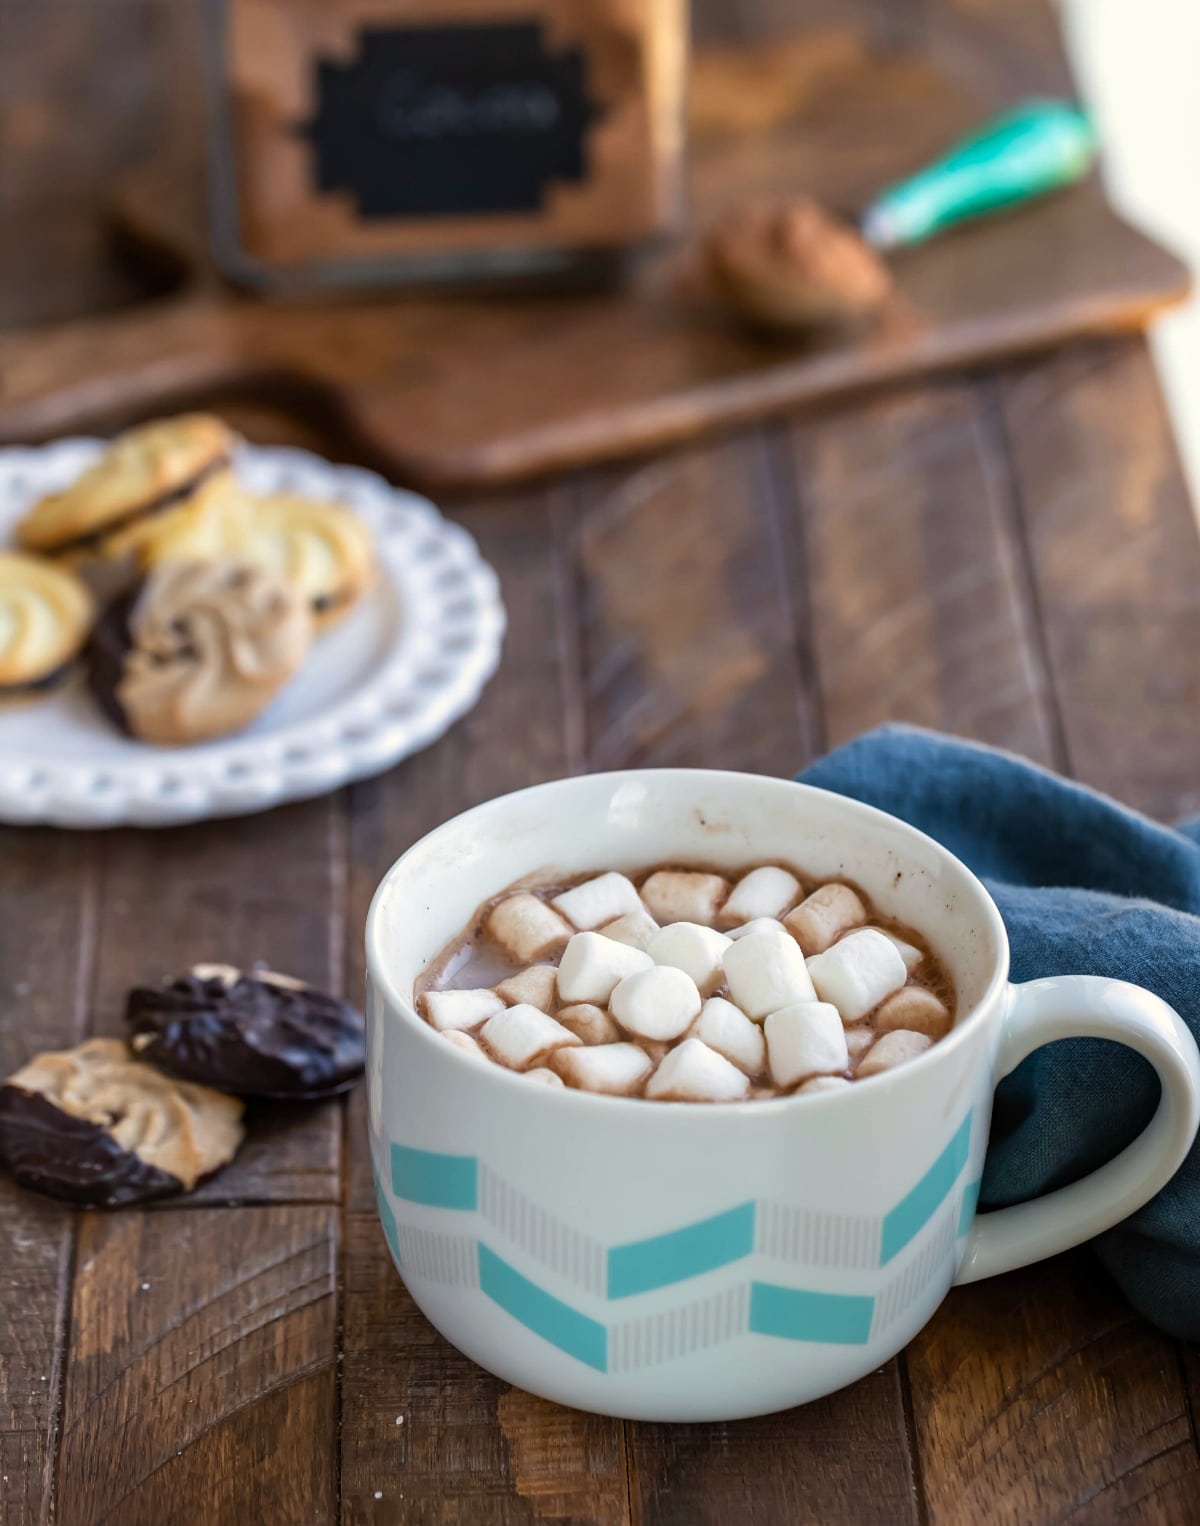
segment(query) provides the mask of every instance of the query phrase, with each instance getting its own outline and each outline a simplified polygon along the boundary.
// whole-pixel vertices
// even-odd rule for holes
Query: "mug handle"
[[[1099,1234],[1141,1207],[1171,1179],[1190,1149],[1200,1123],[1200,1051],[1177,1012],[1153,994],[1130,983],[1096,976],[1075,975],[1043,979],[1010,987],[1004,1032],[996,1062],[996,1082],[1011,1072],[1032,1050],[1056,1039],[1098,1037],[1121,1042],[1144,1056],[1158,1073],[1163,1092],[1155,1114],[1143,1132],[1115,1158],[1077,1182],[1026,1203],[979,1215],[973,1224],[955,1284],[971,1283],[1052,1256]]]

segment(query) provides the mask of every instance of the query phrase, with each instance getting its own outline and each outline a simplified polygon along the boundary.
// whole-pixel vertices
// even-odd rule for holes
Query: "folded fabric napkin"
[[[942,843],[984,879],[1004,918],[1011,944],[1013,981],[1077,972],[1124,978],[1155,992],[1179,1012],[1194,1035],[1200,1037],[1200,820],[1171,829],[1012,755],[913,728],[890,725],[859,737],[802,772],[801,780],[857,799],[901,817]],[[998,1088],[980,1200],[981,1210],[1014,1204],[1068,1184],[1112,1158],[1143,1129],[1156,1107],[1160,1086],[1150,1065],[1127,1048],[1104,1040],[1079,1039],[1049,1044],[1030,1055]],[[1132,1217],[1096,1239],[1093,1246],[1135,1309],[1173,1336],[1200,1341],[1200,1143],[1168,1186]]]

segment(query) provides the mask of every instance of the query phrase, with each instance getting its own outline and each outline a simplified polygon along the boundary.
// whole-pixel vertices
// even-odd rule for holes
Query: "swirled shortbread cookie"
[[[167,562],[152,570],[144,583],[111,605],[95,628],[89,650],[89,681],[101,705],[124,730],[143,741],[170,745],[201,741],[238,730],[255,718],[304,661],[313,637],[312,615],[304,599],[284,580],[261,569],[225,562]]]
[[[208,1087],[171,1079],[135,1057],[123,1040],[93,1039],[73,1049],[38,1055],[0,1086],[0,1158],[23,1187],[81,1204],[110,1207],[191,1190],[231,1161],[243,1140],[242,1103]]]
[[[181,513],[150,527],[141,555],[148,566],[170,559],[230,559],[281,574],[307,598],[319,625],[333,624],[354,605],[373,580],[373,550],[370,534],[362,520],[344,505],[285,494],[257,498],[240,490],[227,474],[204,486]]]
[[[20,553],[0,552],[0,702],[30,698],[51,688],[65,676],[87,637],[94,611],[92,598],[83,583],[73,574],[41,558]]]
[[[29,549],[81,561],[123,556],[137,550],[150,525],[179,510],[202,484],[227,468],[234,437],[223,421],[209,415],[194,414],[150,422],[118,436],[98,459],[71,486],[42,498],[19,523],[15,533],[20,544]]]

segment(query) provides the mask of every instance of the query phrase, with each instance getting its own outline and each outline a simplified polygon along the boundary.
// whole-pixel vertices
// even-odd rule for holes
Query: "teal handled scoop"
[[[704,249],[708,286],[724,306],[755,328],[793,332],[861,321],[883,307],[891,288],[891,276],[881,254],[923,242],[947,230],[1004,209],[1012,209],[1077,182],[1093,167],[1097,151],[1096,135],[1087,114],[1069,101],[1028,101],[987,124],[919,172],[885,190],[859,218],[846,222],[830,215],[810,199],[794,196],[735,208],[709,232]]]
[[[921,243],[943,231],[1000,210],[1010,209],[1078,182],[1091,170],[1098,152],[1097,134],[1087,113],[1074,103],[1054,100],[1031,100],[1011,109],[954,145],[946,154],[916,174],[886,189],[860,217],[860,231],[869,244],[884,251]]]

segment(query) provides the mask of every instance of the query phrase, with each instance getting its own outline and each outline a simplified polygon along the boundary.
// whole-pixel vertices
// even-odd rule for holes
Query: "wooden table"
[[[379,875],[416,836],[478,800],[566,772],[645,764],[692,764],[784,774],[868,726],[899,717],[1015,748],[1165,819],[1200,804],[1200,546],[1145,344],[1135,339],[1084,344],[1024,365],[907,389],[650,460],[452,506],[502,576],[512,622],[501,671],[476,711],[437,746],[379,780],[257,818],[155,833],[0,833],[0,1063],[7,1074],[34,1051],[117,1030],[126,987],[199,958],[266,961],[332,988],[361,991],[363,915]],[[956,1292],[906,1353],[851,1389],[802,1409],[743,1424],[672,1427],[614,1422],[563,1410],[494,1381],[439,1339],[393,1272],[375,1216],[360,1095],[343,1105],[262,1113],[240,1158],[222,1178],[185,1201],[146,1211],[78,1215],[0,1183],[0,1519],[64,1523],[406,1521],[901,1522],[1194,1521],[1200,1478],[1198,1358],[1131,1315],[1083,1253]],[[182,0],[46,0],[0,13],[0,87],[7,177],[0,191],[0,302],[10,323],[109,307],[143,289],[103,251],[89,197],[155,137],[162,58],[191,38],[195,6]],[[344,450],[331,427],[243,400],[225,410],[251,435]],[[876,24],[895,41],[919,40],[920,5],[877,6]],[[705,24],[734,36],[752,11],[732,0],[705,8]]]

